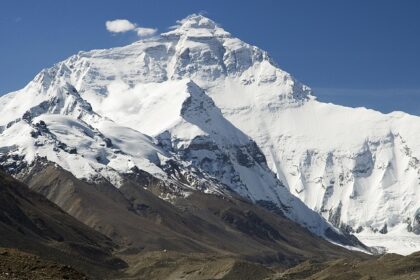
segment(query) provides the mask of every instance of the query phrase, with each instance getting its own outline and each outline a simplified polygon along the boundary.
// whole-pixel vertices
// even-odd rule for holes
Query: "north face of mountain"
[[[207,18],[195,15],[182,20],[175,29],[156,38],[138,42],[125,47],[81,53],[62,63],[84,71],[66,71],[67,79],[73,83],[98,112],[116,121],[153,136],[159,135],[162,128],[135,121],[139,116],[146,120],[149,104],[137,98],[136,92],[146,92],[149,97],[160,91],[169,92],[173,82],[182,79],[191,79],[211,98],[227,120],[253,140],[261,150],[267,161],[268,166],[291,192],[336,226],[357,234],[372,245],[382,245],[393,251],[406,253],[416,249],[415,244],[419,244],[417,235],[418,189],[419,158],[420,148],[417,141],[420,122],[417,117],[398,112],[386,115],[371,110],[350,108],[317,102],[308,88],[295,81],[291,76],[278,68],[266,53],[237,39]],[[111,104],[117,105],[114,111]],[[172,118],[164,118],[166,122]]]
[[[314,233],[341,243],[345,237],[288,191],[268,167],[265,157],[253,140],[239,130],[228,121],[203,89],[191,80],[177,80],[156,91],[155,85],[148,85],[133,89],[127,93],[133,106],[139,106],[125,114],[123,110],[111,120],[96,113],[74,88],[65,83],[58,83],[57,94],[28,109],[21,118],[17,117],[6,125],[0,139],[3,153],[1,163],[4,168],[19,178],[24,178],[39,161],[46,159],[57,164],[79,178],[91,183],[105,183],[118,189],[125,183],[125,177],[134,175],[139,171],[145,172],[163,181],[171,194],[165,198],[172,201],[177,196],[187,197],[191,191],[198,190],[209,193],[231,196],[232,191],[254,202],[271,202],[281,209],[286,216],[306,227]],[[156,137],[150,137],[138,131],[146,131]],[[121,126],[117,123],[124,123],[130,127]],[[137,119],[145,120],[140,122],[132,122]]]
[[[166,197],[170,201],[173,195],[187,197],[190,188],[212,193],[225,194],[232,190],[254,202],[273,203],[292,219],[321,236],[331,226],[297,202],[290,193],[298,197],[309,207],[338,228],[357,235],[371,245],[387,247],[391,251],[406,253],[418,249],[418,184],[420,148],[418,142],[419,118],[402,113],[383,114],[360,108],[354,109],[318,102],[310,90],[278,67],[265,52],[236,38],[209,19],[200,15],[192,15],[179,22],[174,29],[159,36],[118,48],[81,52],[43,71],[23,89],[0,98],[0,149],[2,165],[15,172],[26,170],[41,156],[57,164],[78,178],[91,182],[107,181],[120,188],[126,176],[142,170],[163,181],[171,188],[171,195]]]

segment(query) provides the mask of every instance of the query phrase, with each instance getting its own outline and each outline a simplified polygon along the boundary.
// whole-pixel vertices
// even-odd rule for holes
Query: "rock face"
[[[106,181],[117,187],[122,187],[125,176],[136,174],[135,170],[142,170],[163,181],[171,190],[164,199],[171,200],[172,196],[188,196],[190,190],[226,195],[232,191],[252,201],[268,205],[272,202],[288,217],[323,237],[327,230],[337,232],[316,213],[322,216],[336,226],[348,232],[366,235],[381,234],[382,238],[418,233],[417,211],[420,207],[419,191],[420,147],[417,140],[420,129],[420,119],[403,113],[381,114],[372,110],[347,108],[318,102],[310,90],[278,67],[265,52],[234,37],[211,20],[200,15],[191,15],[178,23],[174,29],[159,36],[118,48],[82,52],[41,72],[23,89],[0,98],[0,156],[2,165],[17,176],[22,176],[41,156],[57,164],[78,178],[91,182]]]
[[[123,261],[113,256],[113,252],[116,248],[116,244],[109,238],[95,231],[69,215],[43,196],[32,191],[25,185],[0,171],[0,230],[1,238],[0,247],[15,248],[36,254],[47,260],[71,265],[88,274],[100,278],[118,269],[127,267]],[[1,272],[14,273],[5,278],[4,273],[0,274],[2,279],[19,278],[26,274],[30,278],[43,279],[38,274],[43,273],[50,278],[51,273],[58,273],[58,265],[42,268],[39,260],[37,267],[35,260],[26,264],[19,262],[19,255],[12,265],[13,253],[7,252],[2,262]],[[70,274],[78,274],[72,269],[68,268]],[[13,269],[6,269],[7,265]],[[34,269],[29,269],[32,265]]]
[[[285,266],[289,266],[306,259],[326,260],[341,257],[358,257],[365,258],[370,256],[358,252],[354,252],[335,245],[314,235],[276,210],[281,209],[273,207],[268,210],[236,195],[205,194],[203,191],[190,189],[188,196],[179,195],[174,188],[145,172],[138,171],[125,177],[124,182],[118,189],[106,181],[94,184],[80,181],[70,173],[54,164],[36,165],[25,177],[31,189],[43,195],[85,224],[113,239],[119,246],[120,256],[139,256],[155,251],[159,252],[168,251],[185,254],[198,253],[210,256],[234,256],[238,259],[246,259],[266,264],[275,263]],[[357,241],[344,238],[340,241],[350,246],[355,246]],[[331,237],[337,240],[342,236],[337,234]],[[359,243],[360,248],[365,248]],[[170,202],[166,201],[170,197]],[[172,169],[177,170],[176,166]]]

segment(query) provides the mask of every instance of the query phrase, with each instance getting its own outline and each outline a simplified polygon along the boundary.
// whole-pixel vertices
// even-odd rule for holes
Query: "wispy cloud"
[[[157,30],[156,28],[151,28],[139,26],[135,23],[133,23],[126,19],[116,19],[114,20],[106,21],[105,25],[107,30],[112,33],[123,33],[127,32],[132,31],[136,32],[139,37],[147,37],[152,36],[156,34]]]
[[[130,31],[135,29],[136,27],[136,25],[125,19],[115,19],[117,20],[106,21],[106,27],[109,32],[116,33],[122,33]]]
[[[135,30],[140,37],[153,36],[155,33],[156,35],[157,29],[155,28],[151,28],[139,27],[135,29]]]

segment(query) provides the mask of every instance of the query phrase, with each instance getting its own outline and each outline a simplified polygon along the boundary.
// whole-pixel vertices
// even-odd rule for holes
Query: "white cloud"
[[[157,30],[156,28],[149,28],[143,27],[139,27],[135,29],[138,35],[139,36],[141,37],[152,36],[156,34]]]
[[[125,19],[115,19],[117,20],[106,21],[106,27],[109,32],[116,33],[122,33],[133,30],[136,28],[136,25]]]
[[[145,37],[152,36],[156,34],[157,30],[156,28],[151,28],[138,26],[136,23],[133,23],[126,19],[118,19],[114,20],[106,21],[105,26],[106,24],[106,28],[109,32],[116,33],[124,33],[129,31],[133,31],[136,32],[139,37]]]

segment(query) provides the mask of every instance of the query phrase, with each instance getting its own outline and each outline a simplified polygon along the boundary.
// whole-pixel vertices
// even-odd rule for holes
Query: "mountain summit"
[[[177,25],[173,26],[171,31],[162,34],[162,36],[172,36],[170,35],[193,37],[231,37],[231,34],[222,29],[219,25],[212,20],[200,14],[193,14],[177,22]]]
[[[355,109],[317,102],[310,89],[279,68],[265,52],[234,37],[210,19],[200,15],[192,15],[180,21],[173,29],[156,37],[136,42],[127,46],[79,53],[41,72],[23,89],[0,97],[0,162],[5,169],[18,178],[26,178],[40,162],[54,163],[77,178],[90,184],[107,183],[120,190],[129,181],[145,173],[162,182],[159,197],[173,203],[179,197],[187,197],[196,191],[228,197],[238,195],[252,202],[278,211],[318,235],[338,243],[355,246],[343,232],[356,234],[370,245],[382,246],[391,251],[406,253],[418,249],[419,221],[420,146],[417,140],[420,132],[420,119],[403,113],[384,114],[361,108]]]

